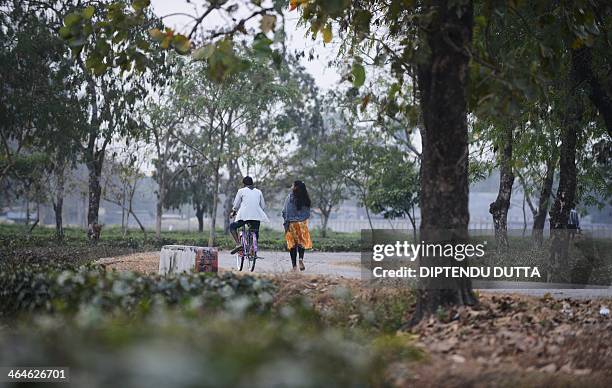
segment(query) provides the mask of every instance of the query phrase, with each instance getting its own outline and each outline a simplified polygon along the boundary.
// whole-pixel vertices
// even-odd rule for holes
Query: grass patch
[[[143,234],[133,229],[125,237],[120,228],[112,227],[103,229],[100,240],[97,244],[98,247],[138,251],[149,250],[159,250],[162,246],[175,244],[182,245],[208,246],[208,232],[163,231],[159,239],[155,238],[153,233],[148,233],[146,241]],[[61,244],[56,240],[54,228],[36,227],[29,236],[23,225],[0,225],[0,254],[5,254],[29,248],[54,248],[58,246],[72,248],[89,246],[85,231],[78,228],[66,228],[65,236]],[[360,251],[360,233],[342,233],[329,231],[323,238],[319,230],[313,229],[312,234],[315,251]],[[265,250],[285,251],[286,247],[283,233],[263,227],[260,234],[259,248]],[[234,245],[233,240],[221,230],[217,230],[217,234],[214,245],[221,249],[231,249]]]

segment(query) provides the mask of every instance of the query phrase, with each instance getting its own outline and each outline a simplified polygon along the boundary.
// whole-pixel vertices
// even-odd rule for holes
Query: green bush
[[[269,281],[248,276],[239,277],[229,272],[221,274],[180,274],[166,277],[158,276],[152,277],[130,272],[107,271],[99,266],[75,267],[63,264],[40,263],[17,264],[13,263],[0,265],[0,313],[3,318],[10,318],[32,312],[61,313],[77,313],[83,309],[94,309],[104,314],[118,312],[130,314],[147,314],[153,305],[174,306],[201,306],[205,309],[213,309],[227,303],[232,304],[240,303],[244,309],[265,310],[271,305],[274,286]]]
[[[396,360],[419,358],[419,354],[413,344],[398,336],[377,338],[353,336],[342,330],[311,327],[293,316],[271,320],[254,315],[223,314],[196,319],[175,312],[158,313],[153,320],[140,321],[110,320],[103,316],[82,314],[78,319],[67,321],[60,316],[39,318],[34,324],[17,328],[9,335],[0,332],[0,361],[3,366],[32,365],[69,365],[71,386],[164,387],[315,387],[348,386],[355,387],[384,386],[384,368]]]
[[[110,272],[98,267],[32,262],[24,265],[2,264],[0,270],[0,307],[4,324],[0,332],[0,366],[37,365],[69,365],[71,386],[120,386],[125,387],[164,386],[186,387],[201,386],[227,387],[288,386],[314,387],[329,386],[381,386],[386,384],[385,368],[397,361],[420,359],[422,355],[409,336],[396,334],[398,314],[393,309],[393,302],[376,307],[387,295],[358,299],[339,288],[333,297],[335,301],[328,307],[334,311],[321,312],[305,297],[298,295],[273,308],[272,304],[277,288],[268,280],[231,274],[184,274],[168,277],[147,277],[132,273]],[[401,294],[402,307],[410,299]]]

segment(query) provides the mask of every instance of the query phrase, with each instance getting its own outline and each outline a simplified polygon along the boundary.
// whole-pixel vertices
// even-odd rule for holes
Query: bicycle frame
[[[242,252],[238,253],[239,257],[237,257],[237,268],[241,271],[243,267],[244,259],[248,259],[249,263],[250,270],[253,271],[255,266],[255,263],[257,259],[257,235],[253,232],[249,226],[244,225],[240,228],[239,237],[242,247]]]

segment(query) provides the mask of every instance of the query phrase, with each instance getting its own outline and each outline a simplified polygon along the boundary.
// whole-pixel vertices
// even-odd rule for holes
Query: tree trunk
[[[369,224],[371,230],[374,230],[373,225],[368,207],[365,205],[366,201],[365,194],[364,197],[362,200],[363,204],[364,202],[364,207]]]
[[[203,205],[197,204],[196,207],[196,217],[198,221],[198,232],[203,232],[204,218],[205,209]]]
[[[163,208],[165,199],[166,187],[167,182],[166,181],[165,166],[158,167],[158,187],[156,209],[156,222],[155,235],[157,239],[161,238],[162,221],[163,213]]]
[[[548,211],[553,186],[556,163],[556,158],[548,158],[546,164],[546,171],[539,195],[538,206],[536,213],[534,216],[532,236],[536,245],[541,247],[543,240],[543,232]]]
[[[323,210],[321,210],[322,221],[321,232],[321,237],[325,238],[327,235],[328,223],[331,211]]]
[[[227,184],[225,186],[224,217],[224,233],[229,233],[230,215],[233,205],[234,194],[238,189],[238,184],[237,184],[240,171],[235,159],[229,161],[227,168],[229,173]]]
[[[99,238],[99,210],[102,190],[100,182],[103,160],[103,152],[99,155],[92,155],[87,162],[88,173],[88,199],[89,197],[87,219],[88,227],[93,233],[88,234],[91,241],[96,242]]]
[[[524,238],[526,234],[527,227],[526,208],[526,195],[527,194],[523,193],[522,205],[523,223],[522,237]]]
[[[123,236],[125,237],[127,235],[127,231],[129,227],[129,219],[128,219],[126,224],[126,209],[125,211],[126,203],[126,199],[127,195],[126,190],[126,185],[127,184],[123,183],[122,190],[122,213],[121,220],[122,224],[121,224]]]
[[[421,188],[420,205],[422,218],[420,227],[421,237],[425,242],[442,241],[462,242],[466,240],[469,220],[468,201],[468,141],[467,118],[467,90],[469,57],[465,49],[470,46],[473,23],[473,6],[471,0],[465,5],[450,5],[451,1],[440,0],[432,2],[437,12],[432,22],[423,30],[431,52],[426,61],[418,65],[418,86],[424,122],[424,131],[421,170]],[[410,323],[414,324],[427,314],[435,313],[439,308],[456,305],[471,305],[477,302],[469,278],[441,279],[421,279],[421,286],[417,296],[417,306]],[[460,262],[453,259],[428,257],[426,262],[419,260],[421,266],[435,264],[448,266],[465,265],[466,261]]]
[[[162,219],[163,213],[164,190],[160,184],[156,206],[156,225],[155,234],[157,239],[161,238]]]
[[[26,226],[29,226],[30,222],[31,215],[30,214],[30,205],[29,192],[27,192],[25,197],[26,217]]]
[[[410,212],[408,212],[406,213],[408,217],[412,227],[413,233],[413,240],[416,244],[417,239],[417,235],[416,224],[414,216],[414,205],[412,208],[413,213],[411,216]]]
[[[213,194],[213,202],[211,212],[211,225],[209,233],[209,237],[208,246],[213,248],[216,234],[215,227],[216,229],[216,219],[218,203],[220,174],[219,173],[219,162],[217,165],[215,172]]]
[[[231,193],[230,189],[226,190],[225,199],[223,205],[223,225],[224,233],[229,233],[230,217],[230,213],[232,209],[233,201],[233,199]]]
[[[509,247],[507,232],[507,216],[510,205],[513,183],[515,178],[512,168],[513,133],[511,125],[504,133],[504,141],[502,153],[500,161],[500,181],[498,194],[496,200],[490,204],[489,212],[492,216],[495,230],[495,237],[498,250],[505,250]]]
[[[56,231],[56,237],[58,241],[62,241],[64,236],[63,223],[63,219],[62,215],[63,209],[64,192],[65,182],[64,169],[58,166],[58,171],[56,171],[57,183],[55,195],[55,200],[53,203],[53,207],[55,215]]]
[[[143,241],[146,245],[147,241],[147,235],[146,230],[144,226],[134,212],[133,209],[132,205],[133,201],[133,197],[135,190],[135,185],[134,188],[134,192],[133,190],[130,196],[129,205],[129,207],[127,213],[127,218],[128,222],[126,226],[126,231],[129,227],[129,214],[133,214],[132,215],[139,226],[140,229],[143,233]]]
[[[568,251],[569,247],[569,239],[567,233],[567,227],[570,210],[574,208],[577,182],[576,169],[576,152],[578,135],[581,130],[582,107],[579,94],[576,70],[581,59],[574,50],[572,56],[572,69],[570,73],[570,84],[567,91],[561,124],[561,142],[559,158],[560,175],[556,198],[550,213],[550,219],[551,241],[548,280],[556,282],[566,281]]]
[[[576,186],[576,169],[575,160],[577,133],[578,128],[568,123],[570,126],[562,128],[562,140],[560,154],[560,178],[556,198],[550,213],[551,246],[549,263],[553,271],[548,276],[548,281],[563,281],[561,274],[566,265],[569,242],[567,234],[567,226],[570,210],[574,207]]]
[[[132,202],[131,199],[128,203],[129,208],[125,209],[128,213],[128,214],[132,214],[140,229],[143,232],[144,240],[145,245],[147,242],[147,234],[146,230],[144,226],[133,210],[132,206]],[[121,207],[123,206],[122,201],[110,199],[107,199],[107,201],[111,202]]]

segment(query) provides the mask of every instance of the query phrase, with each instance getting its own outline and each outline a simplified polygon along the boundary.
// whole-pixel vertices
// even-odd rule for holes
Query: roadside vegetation
[[[148,277],[138,273],[109,271],[100,266],[39,263],[19,264],[3,262],[0,274],[0,345],[0,360],[4,366],[37,363],[70,365],[74,385],[87,382],[88,386],[100,386],[114,383],[124,386],[158,384],[184,387],[197,385],[224,386],[261,386],[280,385],[319,386],[323,385],[356,386],[379,385],[384,379],[385,363],[421,359],[423,354],[409,334],[395,335],[412,300],[409,296],[390,299],[377,292],[366,295],[352,284],[341,285],[309,279],[308,286],[292,289],[279,279],[237,275],[232,273]],[[18,345],[19,352],[10,351]]]
[[[149,236],[145,239],[144,235],[138,231],[130,231],[126,234],[119,228],[104,228],[99,241],[92,245],[81,228],[65,228],[63,240],[59,242],[55,237],[55,232],[52,228],[37,227],[29,234],[23,225],[0,225],[0,257],[45,257],[63,260],[86,262],[98,258],[144,251],[158,250],[165,245],[177,244],[182,245],[204,246],[208,244],[209,234],[200,232],[172,231],[162,231],[160,239]],[[360,251],[360,233],[344,233],[328,231],[325,237],[321,236],[321,231],[316,229],[311,232],[313,237],[317,242],[315,250],[340,252],[351,251]],[[285,242],[282,232],[264,228],[261,233],[261,239],[258,244],[260,250],[285,250]],[[214,245],[220,249],[231,249],[234,245],[232,239],[221,230],[217,230]]]
[[[226,271],[218,274],[145,275],[140,273],[111,271],[93,264],[81,265],[53,261],[27,262],[3,261],[0,265],[0,362],[4,365],[70,365],[72,384],[99,387],[117,383],[122,386],[169,385],[180,387],[201,386],[376,386],[438,386],[453,381],[456,387],[471,383],[484,373],[497,381],[507,381],[524,386],[560,385],[569,386],[606,386],[612,369],[605,344],[611,340],[612,320],[599,311],[612,301],[562,301],[547,296],[537,298],[480,293],[481,304],[473,308],[445,307],[410,330],[404,325],[417,304],[414,291],[406,288],[368,287],[359,281],[301,274],[285,276],[244,276]]]

